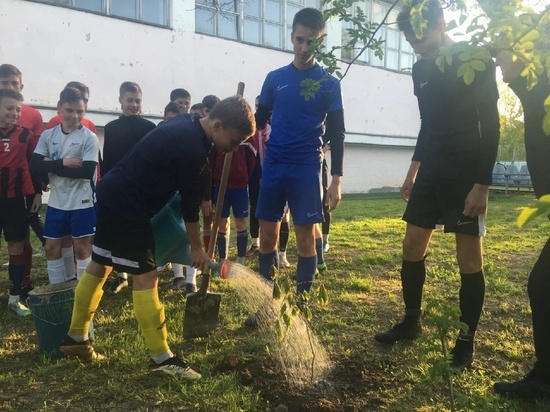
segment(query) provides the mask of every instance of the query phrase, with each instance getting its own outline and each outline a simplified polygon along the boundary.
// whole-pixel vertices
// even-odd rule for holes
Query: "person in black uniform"
[[[494,389],[497,394],[523,399],[541,400],[550,401],[550,244],[550,239],[548,239],[541,253],[530,274],[528,282],[528,291],[532,313],[535,352],[537,360],[532,370],[521,380],[514,382],[498,382],[494,384]],[[513,59],[511,55],[506,52],[499,52],[496,60],[502,71],[503,79],[520,99],[524,109],[525,145],[527,162],[535,195],[539,198],[550,193],[550,137],[543,132],[542,125],[545,114],[544,101],[550,94],[550,87],[548,77],[543,74],[539,78],[536,86],[528,91],[526,78],[520,75],[524,68],[524,63],[518,59]]]
[[[142,92],[140,87],[137,83],[126,81],[121,84],[119,91],[119,101],[121,105],[122,115],[117,119],[106,124],[104,132],[103,161],[101,167],[102,176],[106,175],[109,171],[115,167],[137,142],[141,140],[147,133],[156,127],[154,123],[142,117],[141,118],[142,102]],[[124,272],[119,272],[117,276],[107,288],[107,292],[111,294],[116,294],[122,289],[128,286],[128,274]]]
[[[426,272],[425,259],[428,246],[436,224],[445,224],[445,232],[455,233],[457,259],[461,277],[460,298],[461,321],[468,326],[468,331],[460,331],[452,352],[452,367],[461,371],[473,362],[474,336],[482,310],[485,291],[482,256],[482,237],[485,232],[485,218],[489,188],[499,140],[498,90],[496,84],[494,63],[489,57],[485,63],[487,70],[476,72],[473,84],[466,85],[463,79],[456,75],[461,62],[455,55],[442,72],[435,63],[441,48],[452,44],[452,40],[445,33],[445,20],[438,0],[428,0],[422,13],[428,23],[421,38],[417,38],[410,24],[410,7],[404,9],[398,16],[398,24],[406,39],[421,58],[413,67],[412,76],[421,116],[421,126],[411,165],[401,190],[402,198],[408,202],[403,218],[407,223],[403,247],[401,275],[405,312],[404,320],[387,331],[376,334],[375,339],[382,343],[391,344],[403,339],[415,339],[421,332],[421,301]]]
[[[88,327],[103,295],[102,288],[108,276],[113,269],[133,274],[133,302],[136,317],[151,356],[151,372],[175,375],[188,379],[199,379],[200,375],[187,366],[185,362],[173,354],[168,345],[164,308],[158,297],[158,274],[154,259],[155,242],[150,219],[161,210],[177,190],[181,196],[181,209],[189,240],[192,266],[205,271],[210,260],[201,245],[198,215],[201,200],[200,191],[200,173],[206,163],[208,153],[213,146],[221,153],[231,151],[255,132],[255,120],[250,106],[240,97],[230,97],[217,104],[206,119],[191,115],[179,115],[163,126],[152,131],[135,145],[125,157],[102,180],[97,190],[98,210],[97,228],[92,251],[92,259],[76,288],[71,325],[68,334],[59,351],[68,356],[75,356],[85,363],[102,358],[94,350],[88,336]]]

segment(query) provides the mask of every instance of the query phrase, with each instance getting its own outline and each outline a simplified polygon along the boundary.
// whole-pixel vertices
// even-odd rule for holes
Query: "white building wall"
[[[192,94],[192,102],[199,102],[205,94],[215,94],[222,98],[234,94],[239,81],[246,82],[245,97],[252,103],[268,71],[291,62],[293,54],[194,33],[194,0],[175,1],[172,8],[172,29],[161,28],[110,17],[22,0],[0,0],[0,63],[12,63],[23,72],[24,94],[27,103],[40,109],[46,121],[54,114],[58,95],[67,82],[77,80],[89,85],[91,93],[88,115],[99,127],[118,116],[118,87],[124,81],[130,80],[139,83],[143,91],[143,115],[159,121],[172,89],[182,86]],[[346,151],[343,192],[362,192],[385,186],[397,187],[401,184],[409,165],[416,134],[419,127],[417,103],[412,93],[412,81],[408,75],[356,64],[343,81],[347,138]],[[330,43],[339,31],[338,22],[329,22]],[[372,172],[369,165],[380,165]]]

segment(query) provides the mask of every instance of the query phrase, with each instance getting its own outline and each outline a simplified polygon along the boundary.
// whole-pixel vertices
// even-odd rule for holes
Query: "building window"
[[[33,1],[65,7],[94,12],[117,17],[165,26],[169,25],[168,0],[33,0]]]
[[[399,10],[393,9],[386,20],[386,24],[378,30],[375,37],[384,41],[382,45],[383,56],[382,59],[375,55],[373,50],[367,50],[356,60],[377,67],[381,67],[393,70],[410,72],[416,59],[414,52],[398,28],[396,22]],[[378,23],[382,21],[386,15],[390,6],[382,1],[365,0],[354,3],[353,7],[350,11],[353,15],[357,15],[357,8],[361,8],[368,21]],[[354,50],[342,50],[342,58],[345,60],[353,60],[358,54],[365,44],[357,43]],[[347,43],[349,36],[347,29],[351,27],[351,23],[346,23],[342,22],[342,44]]]
[[[290,39],[293,18],[297,11],[305,7],[321,8],[321,0],[196,0],[195,18],[196,32],[284,50],[292,50],[292,45]]]

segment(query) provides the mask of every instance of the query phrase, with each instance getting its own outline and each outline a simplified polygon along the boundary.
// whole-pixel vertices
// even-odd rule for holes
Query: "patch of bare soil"
[[[348,359],[336,364],[330,373],[324,380],[301,386],[290,385],[280,371],[276,370],[277,366],[273,359],[266,357],[256,359],[252,361],[239,359],[235,354],[228,354],[220,366],[220,372],[232,371],[237,373],[242,384],[252,386],[261,392],[263,398],[270,402],[276,412],[332,412],[379,411],[385,408],[387,402],[378,395],[381,387],[390,382],[385,371],[384,365],[366,365],[362,362]]]

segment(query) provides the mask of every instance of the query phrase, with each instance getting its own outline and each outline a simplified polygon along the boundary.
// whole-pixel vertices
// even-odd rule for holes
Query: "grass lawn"
[[[210,289],[223,293],[219,327],[210,337],[187,341],[182,338],[182,323],[185,301],[181,293],[171,291],[171,272],[160,276],[160,293],[166,309],[171,347],[185,356],[191,366],[202,373],[204,379],[193,383],[149,374],[147,369],[148,355],[134,318],[129,287],[113,297],[105,294],[94,321],[97,351],[108,356],[105,362],[83,365],[74,359],[48,360],[39,355],[33,317],[19,318],[7,310],[9,280],[5,270],[0,277],[0,411],[109,411],[113,410],[158,411],[410,411],[431,412],[450,410],[447,385],[434,367],[442,355],[435,328],[425,319],[424,337],[414,342],[385,347],[374,342],[373,335],[401,318],[403,310],[400,286],[401,243],[405,226],[401,219],[405,204],[395,196],[348,195],[333,216],[329,252],[325,257],[330,271],[317,280],[316,285],[324,284],[329,294],[329,305],[312,304],[312,327],[334,365],[326,380],[301,387],[289,385],[278,368],[268,344],[257,334],[242,326],[248,314],[228,282],[215,278]],[[522,207],[535,203],[533,194],[491,194],[485,250],[486,301],[477,337],[476,356],[473,367],[454,379],[458,411],[550,411],[550,407],[500,399],[491,391],[494,380],[520,378],[532,365],[534,356],[530,312],[526,290],[527,276],[550,232],[548,219],[539,219],[525,229],[517,228],[515,221]],[[458,305],[459,276],[454,255],[454,236],[435,232],[427,261],[428,274],[425,289],[425,302],[435,304],[447,311]],[[44,256],[35,259],[33,274],[35,285],[47,284]],[[291,264],[297,261],[292,236],[288,253]],[[8,261],[5,244],[0,253],[1,263]],[[255,270],[256,259],[249,259],[246,265]]]

